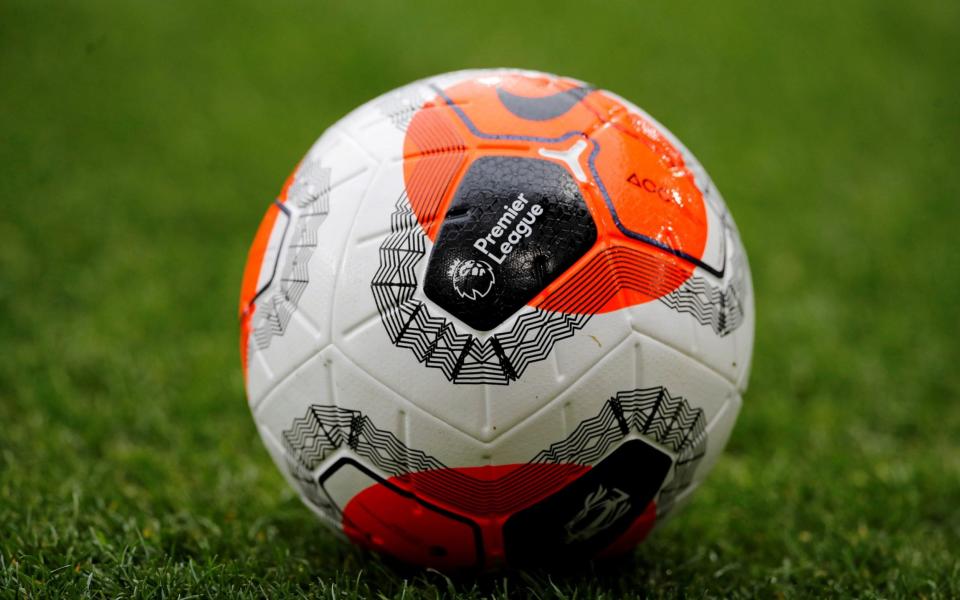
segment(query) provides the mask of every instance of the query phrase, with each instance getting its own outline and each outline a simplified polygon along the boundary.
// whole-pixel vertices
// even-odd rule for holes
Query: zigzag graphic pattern
[[[257,347],[262,350],[268,348],[274,336],[283,336],[309,282],[308,266],[318,244],[318,230],[329,214],[330,169],[321,167],[319,163],[309,162],[302,165],[288,191],[287,205],[298,208],[296,225],[287,247],[287,252],[278,287],[258,300],[253,329]]]
[[[451,321],[431,314],[426,304],[414,296],[418,285],[415,268],[426,253],[426,239],[405,193],[400,196],[391,217],[391,233],[380,247],[380,264],[371,284],[375,302],[391,341],[395,346],[410,349],[421,363],[440,370],[450,382],[461,384],[508,384],[522,376],[529,365],[547,358],[556,343],[573,335],[621,289],[631,289],[659,299],[669,308],[694,316],[701,324],[710,325],[720,335],[726,335],[741,324],[743,313],[742,292],[735,282],[722,292],[700,277],[694,277],[680,285],[688,276],[687,272],[642,250],[618,246],[596,254],[569,278],[570,283],[550,294],[542,303],[543,309],[531,309],[520,314],[510,330],[483,339],[458,331]]]
[[[306,496],[322,508],[330,503],[317,482],[317,473],[326,458],[338,448],[347,447],[381,471],[420,495],[459,511],[474,515],[508,514],[527,506],[562,488],[599,461],[630,435],[638,435],[676,454],[673,479],[661,490],[657,514],[668,513],[677,494],[689,487],[697,464],[705,453],[707,438],[705,417],[702,409],[692,408],[684,398],[670,395],[663,386],[620,392],[604,404],[599,414],[580,423],[570,435],[537,454],[532,460],[497,479],[477,478],[459,470],[449,470],[443,463],[419,450],[409,448],[390,432],[376,428],[370,419],[358,411],[331,406],[312,405],[303,417],[295,419],[283,435],[290,472]],[[555,465],[553,469],[542,469],[542,465]]]
[[[399,130],[403,132],[407,131],[409,124],[414,115],[423,103],[423,99],[414,91],[407,92],[404,90],[391,93],[378,102],[378,108],[385,117]]]
[[[658,515],[665,514],[670,510],[677,495],[690,486],[697,465],[706,453],[707,439],[706,418],[702,409],[691,407],[685,399],[679,396],[671,396],[664,386],[618,393],[610,402],[611,408],[619,415],[621,428],[639,433],[676,453],[672,480],[661,490],[658,502]]]
[[[433,316],[424,302],[414,297],[418,284],[414,268],[426,253],[426,240],[405,193],[396,202],[396,210],[391,216],[391,234],[380,247],[380,265],[370,285],[383,323],[394,345],[412,350],[418,361],[432,368],[440,369],[450,382],[473,384],[507,384],[521,376],[530,364],[545,359],[557,341],[571,336],[589,320],[590,315],[568,314],[533,310],[520,315],[510,330],[483,340],[468,333],[459,333],[453,323],[442,317]]]
[[[742,323],[745,312],[744,301],[745,293],[742,274],[745,270],[745,266],[738,264],[733,269],[734,276],[726,288],[722,289],[715,286],[702,277],[695,275],[674,291],[659,298],[661,303],[678,312],[692,315],[702,326],[709,326],[718,336],[723,337],[735,331]],[[741,259],[734,262],[741,263]]]

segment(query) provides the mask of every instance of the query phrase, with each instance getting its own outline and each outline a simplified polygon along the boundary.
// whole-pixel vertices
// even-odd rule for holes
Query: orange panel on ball
[[[573,314],[596,314],[651,301],[677,289],[692,273],[706,246],[708,227],[704,200],[679,151],[656,126],[609,95],[572,80],[514,73],[470,79],[445,89],[434,88],[438,95],[423,105],[410,122],[404,141],[404,175],[409,202],[427,236],[434,242],[466,170],[479,159],[492,156],[524,158],[560,164],[575,177],[598,233],[593,247],[528,300],[526,305]]]

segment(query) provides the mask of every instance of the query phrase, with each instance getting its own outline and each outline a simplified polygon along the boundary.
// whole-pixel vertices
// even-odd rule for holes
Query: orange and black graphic
[[[628,551],[648,534],[658,518],[669,512],[678,494],[688,489],[708,443],[705,413],[661,386],[621,392],[606,401],[597,415],[582,422],[565,438],[550,445],[526,463],[455,468],[403,442],[358,411],[327,405],[313,405],[282,434],[289,470],[302,493],[329,518],[341,524],[346,534],[358,543],[415,563],[449,569],[576,560]],[[342,448],[351,451],[327,466],[324,461]]]
[[[374,297],[392,343],[412,350],[421,363],[440,369],[452,383],[508,384],[520,377],[529,365],[547,357],[557,342],[572,335],[594,315],[656,300],[725,336],[739,326],[743,313],[743,287],[731,284],[721,289],[694,273],[698,268],[722,280],[727,259],[704,261],[708,230],[707,205],[679,151],[651,122],[606,94],[567,79],[511,73],[467,80],[445,89],[434,88],[436,96],[411,113],[408,109],[387,115],[404,131],[404,191],[391,218],[391,234],[381,247],[381,264],[372,283]],[[427,254],[426,238],[433,242],[422,286],[426,297],[475,331],[490,331],[520,311],[510,328],[485,337],[467,332],[417,299],[416,267]],[[465,292],[460,273],[472,274]],[[726,240],[726,230],[713,233]]]

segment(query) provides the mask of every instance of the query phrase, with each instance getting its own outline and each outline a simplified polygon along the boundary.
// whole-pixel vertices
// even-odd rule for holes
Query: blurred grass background
[[[960,251],[960,93],[960,4],[953,2],[720,3],[558,2],[241,2],[237,3],[2,0],[0,21],[0,596],[267,596],[404,597],[535,595],[539,597],[710,596],[960,596]],[[393,87],[437,72],[481,66],[520,66],[576,76],[631,98],[672,129],[703,161],[728,200],[750,254],[757,293],[758,327],[752,386],[727,453],[693,503],[627,560],[571,573],[528,573],[459,581],[396,568],[338,544],[288,490],[260,444],[244,401],[237,348],[236,302],[247,245],[268,202],[315,137],[349,109]]]

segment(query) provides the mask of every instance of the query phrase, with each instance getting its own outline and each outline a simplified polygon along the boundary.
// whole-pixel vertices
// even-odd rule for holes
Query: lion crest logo
[[[588,495],[584,501],[584,506],[565,526],[565,540],[567,544],[589,540],[602,531],[610,527],[618,520],[629,511],[631,504],[629,495],[618,488],[607,489],[601,484],[596,491]]]
[[[474,300],[485,297],[490,291],[495,283],[495,279],[491,265],[481,260],[468,259],[454,264],[450,272],[454,289],[460,297]]]

